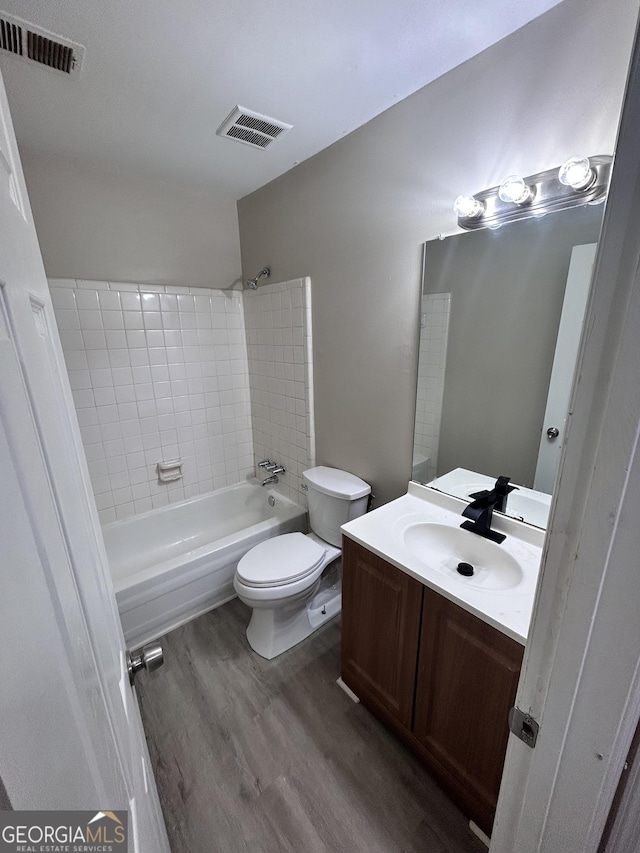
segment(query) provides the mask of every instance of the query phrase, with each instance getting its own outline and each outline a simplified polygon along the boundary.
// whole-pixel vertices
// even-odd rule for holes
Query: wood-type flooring
[[[470,833],[467,821],[403,744],[360,704],[353,703],[335,682],[340,673],[340,625],[336,619],[292,650],[268,662],[251,651],[244,634],[251,611],[236,599],[163,637],[165,665],[154,673],[141,675],[136,684],[150,751],[173,853],[487,853],[483,844]]]

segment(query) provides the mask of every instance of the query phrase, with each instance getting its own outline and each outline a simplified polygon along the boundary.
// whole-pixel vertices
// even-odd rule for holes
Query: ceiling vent
[[[285,132],[291,129],[291,125],[246,109],[240,106],[236,106],[218,129],[216,134],[249,145],[255,148],[266,149]]]
[[[70,77],[77,77],[80,71],[85,51],[83,46],[61,37],[0,10],[0,49],[18,58],[64,74]]]

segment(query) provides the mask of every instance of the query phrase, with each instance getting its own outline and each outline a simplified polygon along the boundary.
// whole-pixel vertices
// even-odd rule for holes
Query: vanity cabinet
[[[508,738],[508,712],[514,701],[524,648],[518,643],[345,536],[343,555],[342,678],[364,704],[401,736],[423,760],[466,814],[490,835]]]
[[[342,678],[359,697],[366,695],[395,720],[410,730],[412,722],[419,643],[423,585],[351,540],[345,537],[343,541],[342,620]]]
[[[458,799],[463,809],[489,835],[497,801],[508,737],[508,713],[514,702],[524,649],[521,645],[434,591],[425,587],[416,685],[413,734],[420,745],[422,756]]]

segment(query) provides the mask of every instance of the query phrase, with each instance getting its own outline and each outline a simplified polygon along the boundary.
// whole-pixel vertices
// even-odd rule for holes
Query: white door
[[[570,397],[580,343],[597,245],[593,243],[573,247],[572,251],[556,345],[534,481],[534,489],[550,494],[553,493],[564,437]]]
[[[3,83],[0,76],[0,470],[3,481],[0,490],[0,720],[0,771],[13,809],[129,810],[130,850],[140,853],[168,853],[168,846],[136,700],[128,682],[124,644],[47,285],[18,156]]]

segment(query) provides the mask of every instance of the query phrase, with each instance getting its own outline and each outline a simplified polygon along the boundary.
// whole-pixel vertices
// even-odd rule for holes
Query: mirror
[[[412,478],[465,498],[475,489],[491,487],[499,475],[506,475],[521,488],[508,499],[506,513],[544,527],[546,512],[524,512],[532,500],[549,504],[564,431],[564,422],[604,205],[587,205],[490,229],[466,233],[425,243],[417,397]]]

